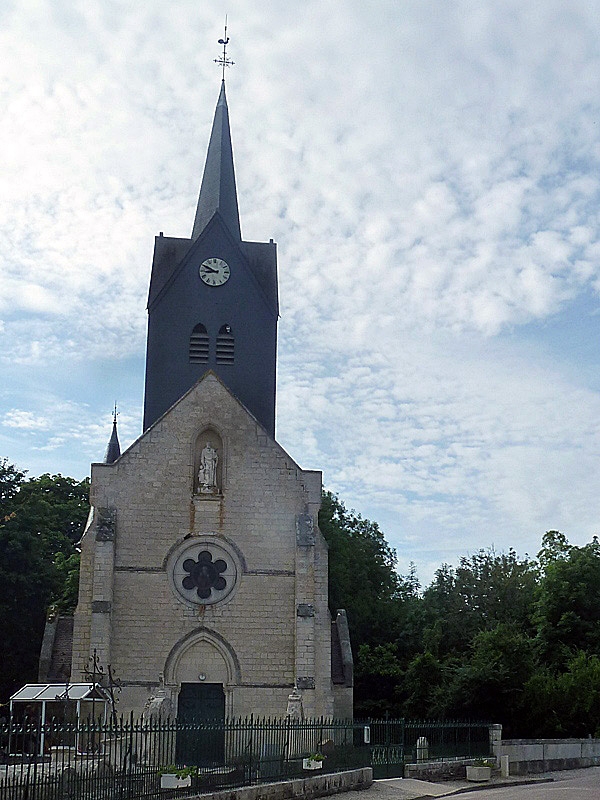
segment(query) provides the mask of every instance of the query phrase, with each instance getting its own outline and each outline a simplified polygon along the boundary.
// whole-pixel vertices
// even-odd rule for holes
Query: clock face
[[[199,268],[199,274],[202,281],[209,286],[219,286],[224,284],[230,277],[230,267],[223,259],[217,258],[209,258],[202,262]]]

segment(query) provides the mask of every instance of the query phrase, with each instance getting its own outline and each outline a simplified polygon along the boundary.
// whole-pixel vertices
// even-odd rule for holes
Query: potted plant
[[[190,787],[192,777],[196,777],[198,773],[196,767],[178,767],[175,765],[169,765],[162,768],[159,772],[161,780],[161,789],[176,789]]]
[[[303,770],[311,770],[322,769],[325,756],[321,753],[317,752],[309,755],[309,756],[303,759]]]
[[[492,771],[496,766],[495,761],[488,759],[478,759],[473,762],[473,764],[466,767],[466,777],[467,781],[476,782],[486,782],[490,780]]]

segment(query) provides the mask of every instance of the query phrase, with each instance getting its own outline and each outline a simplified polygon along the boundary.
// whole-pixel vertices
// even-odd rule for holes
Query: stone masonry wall
[[[316,525],[321,489],[320,473],[302,471],[212,374],[208,374],[112,465],[93,464],[91,499],[95,516],[83,540],[80,602],[76,616],[72,679],[77,681],[92,648],[97,647],[123,683],[120,711],[140,711],[144,701],[164,682],[174,704],[181,680],[226,683],[227,714],[285,715],[287,698],[297,678],[309,678],[302,692],[306,713],[332,714],[329,657],[330,649],[327,601],[327,547]],[[235,591],[217,605],[195,606],[176,596],[168,574],[170,553],[195,537],[223,543],[240,567]],[[194,494],[196,442],[209,427],[222,441],[221,463],[222,495],[217,497]],[[301,514],[313,519],[315,536],[313,546],[297,547],[297,519]],[[109,509],[114,523],[114,541],[98,535],[99,509]],[[298,604],[312,605],[314,616],[299,617]]]

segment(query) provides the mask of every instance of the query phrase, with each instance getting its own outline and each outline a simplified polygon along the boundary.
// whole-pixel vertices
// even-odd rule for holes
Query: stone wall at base
[[[407,763],[404,767],[404,778],[409,778],[432,781],[460,779],[465,779],[466,775],[466,766],[474,764],[474,759],[462,759],[464,760],[441,761],[437,761],[413,763]]]
[[[496,742],[493,747],[494,757],[490,760],[495,760],[500,766],[502,757],[508,758],[510,776],[534,775],[548,772],[600,766],[600,739],[589,739],[505,740]],[[438,780],[465,779],[466,765],[471,765],[475,762],[473,758],[447,761],[436,761],[405,764],[403,777],[434,781]]]
[[[581,768],[600,765],[600,739],[544,739],[534,740],[528,739],[504,740],[494,745],[494,754],[498,760],[503,756],[508,756],[509,762],[509,775],[538,774],[544,772]]]
[[[286,781],[224,790],[202,795],[188,795],[187,798],[196,798],[200,797],[204,800],[258,800],[310,800],[314,798],[328,796],[349,791],[368,789],[373,784],[373,772],[371,767],[336,773],[330,773],[314,777],[302,778]],[[151,800],[160,800],[163,794],[159,793]]]

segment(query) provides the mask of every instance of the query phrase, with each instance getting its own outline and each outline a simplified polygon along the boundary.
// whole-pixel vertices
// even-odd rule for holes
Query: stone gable
[[[209,372],[113,463],[92,466],[91,502],[95,513],[83,539],[80,600],[75,621],[72,679],[78,680],[94,647],[105,666],[110,663],[123,684],[121,711],[140,711],[152,693],[163,683],[175,708],[181,684],[202,681],[224,685],[227,714],[283,715],[294,684],[302,685],[304,714],[333,714],[330,659],[330,621],[327,606],[327,547],[316,525],[321,493],[321,473],[302,470],[267,433],[215,375]],[[215,472],[217,486],[204,486],[198,477],[204,448],[217,454]]]

